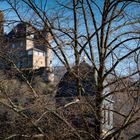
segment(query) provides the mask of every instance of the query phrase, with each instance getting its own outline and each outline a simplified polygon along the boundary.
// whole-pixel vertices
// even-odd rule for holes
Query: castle
[[[12,59],[17,67],[17,68],[25,70],[25,69],[34,70],[41,68],[45,68],[44,69],[46,73],[48,82],[49,81],[53,81],[54,80],[54,76],[52,72],[52,68],[51,64],[53,59],[52,56],[52,51],[49,45],[52,41],[53,39],[49,32],[45,29],[37,29],[34,27],[26,23],[19,23],[7,34],[6,35],[7,45],[10,53],[9,54]],[[82,112],[82,116],[86,114],[85,118],[87,122],[87,125],[93,130],[95,127],[94,121],[95,115],[90,109],[89,111],[89,106],[85,106],[85,103],[93,103],[92,105],[94,109],[94,106],[96,93],[95,86],[95,74],[93,73],[93,69],[90,65],[83,61],[80,65],[80,80],[84,91],[81,96],[81,100],[77,99],[78,95],[76,89],[77,85],[75,77],[72,77],[71,72],[66,72],[59,83],[58,86],[57,92],[55,97],[56,103],[56,105],[60,106],[67,107],[74,101],[76,101],[84,105],[85,110]],[[107,99],[103,104],[103,115],[102,115],[104,119],[103,122],[103,130],[106,132],[114,127],[113,126],[113,114],[110,110],[114,109],[113,108],[113,104],[112,99]],[[72,116],[69,116],[72,121],[76,122],[76,125],[82,125],[81,121],[75,119],[81,119],[79,116],[81,116],[81,112],[79,112],[76,105],[76,110],[77,110],[76,114],[72,112]],[[1,23],[1,34],[4,34],[3,26]],[[74,66],[72,69],[75,70]],[[81,123],[77,123],[78,121]],[[87,104],[90,105],[92,104]]]
[[[43,29],[38,29],[26,23],[18,23],[9,33],[5,34],[4,33],[3,21],[4,22],[3,14],[4,13],[0,12],[0,34],[3,39],[1,40],[5,40],[5,41],[7,48],[8,55],[12,60],[16,66],[18,68],[22,70],[35,70],[40,68],[44,68],[46,73],[47,73],[48,81],[53,81],[52,67],[51,65],[53,57],[52,56],[52,51],[49,45],[52,41],[53,40],[51,35],[50,34],[45,28]],[[45,42],[43,41],[46,40]]]

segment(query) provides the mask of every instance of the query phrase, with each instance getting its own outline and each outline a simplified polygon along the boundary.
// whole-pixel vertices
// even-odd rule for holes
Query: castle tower
[[[52,59],[53,59],[52,55],[52,51],[51,48],[47,47],[46,50],[46,57],[45,64],[46,62],[46,67],[51,67]],[[47,39],[50,44],[51,44],[52,40],[52,36],[49,34],[48,33]]]
[[[32,26],[26,25],[25,24],[26,36],[26,50],[33,49],[34,47],[34,43],[33,38],[34,40],[34,34],[35,32]]]
[[[4,15],[2,11],[0,11],[0,35],[3,35],[4,33],[4,27],[3,25],[4,21]]]
[[[45,63],[46,69],[50,71],[52,68],[51,64],[53,59],[52,55],[52,51],[49,45],[45,47],[45,53],[46,51],[45,59]],[[51,45],[52,41],[53,41],[53,37],[50,32],[49,33],[48,26],[45,24],[44,23],[44,27],[42,31],[43,34],[46,38],[50,45]],[[48,23],[48,22],[46,19],[45,22],[46,23]]]
[[[54,81],[54,77],[52,63],[53,58],[52,55],[52,51],[50,47],[46,47],[45,49],[46,53],[45,60],[45,67],[46,65],[45,72],[45,78],[46,76],[45,80],[49,82],[53,82]],[[48,33],[47,38],[48,41],[51,45],[51,43],[53,39],[53,38],[50,33]]]

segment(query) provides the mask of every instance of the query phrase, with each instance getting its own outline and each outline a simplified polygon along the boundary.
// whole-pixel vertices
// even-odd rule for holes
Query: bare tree
[[[139,83],[139,52],[140,48],[139,43],[140,38],[139,23],[140,23],[139,16],[139,1],[123,0],[112,0],[98,1],[88,0],[56,1],[53,9],[49,9],[47,1],[40,1],[40,2],[29,0],[24,0],[20,1],[16,0],[14,2],[10,0],[5,0],[9,5],[12,10],[17,17],[18,21],[28,24],[28,25],[36,27],[36,32],[41,34],[42,41],[48,48],[52,50],[56,59],[64,65],[67,70],[71,72],[76,79],[77,97],[80,101],[83,91],[83,86],[81,82],[80,67],[80,63],[83,56],[87,56],[87,60],[93,68],[93,77],[95,77],[95,83],[92,84],[96,86],[95,91],[96,93],[94,110],[95,116],[95,133],[89,132],[89,134],[94,135],[94,139],[98,140],[102,139],[107,140],[114,138],[119,139],[126,128],[137,122],[140,118],[135,116],[139,111],[138,102],[139,88],[137,88]],[[103,136],[102,131],[102,120],[103,102],[109,97],[121,94],[126,93],[132,103],[127,113],[125,114],[121,114],[120,110],[109,110],[115,113],[125,118],[124,119],[118,128],[111,130],[107,135]],[[65,123],[67,127],[71,129],[79,139],[83,139],[80,132],[75,130],[73,126],[60,115],[55,112],[51,111],[51,113]],[[44,31],[49,32],[53,39],[53,44],[50,43],[40,31],[40,29],[44,27]],[[105,93],[106,89],[110,88],[113,87],[112,90]],[[75,69],[71,68],[71,63],[74,63]],[[8,20],[7,23],[13,22],[13,20]],[[133,98],[133,94],[137,94],[137,96]],[[126,78],[130,83],[126,83]],[[68,58],[71,56],[72,60]],[[133,78],[133,80],[129,80]]]

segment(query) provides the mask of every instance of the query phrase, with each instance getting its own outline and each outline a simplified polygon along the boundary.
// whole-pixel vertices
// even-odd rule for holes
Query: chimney
[[[4,16],[3,11],[0,11],[0,35],[1,37],[4,33],[4,24],[3,26],[4,20]]]

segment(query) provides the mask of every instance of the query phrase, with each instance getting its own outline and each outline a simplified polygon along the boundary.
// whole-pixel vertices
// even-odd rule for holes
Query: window
[[[23,46],[23,42],[20,42],[20,46],[22,47]]]
[[[17,64],[18,69],[20,67],[21,63],[19,61]]]
[[[107,109],[108,113],[108,120],[107,121],[109,126],[110,124],[110,118],[111,120],[110,115],[110,107],[108,105],[108,111]]]
[[[12,48],[15,48],[16,47],[15,44],[12,44]]]
[[[110,106],[111,105],[107,104],[105,105],[104,105],[103,118],[103,123],[107,124],[105,125],[110,125],[111,123],[111,115]]]
[[[32,55],[33,53],[31,49],[29,52],[28,50],[28,55]]]

